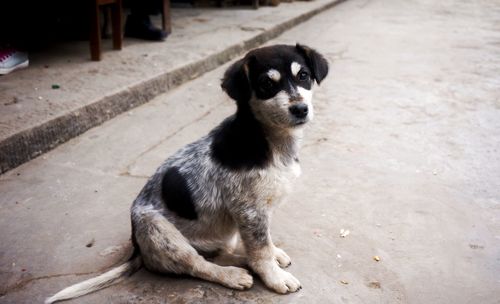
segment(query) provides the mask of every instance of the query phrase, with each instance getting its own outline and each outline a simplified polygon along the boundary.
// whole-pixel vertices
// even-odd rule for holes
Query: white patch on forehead
[[[269,77],[271,79],[277,82],[281,79],[281,75],[278,71],[274,69],[270,69],[267,73],[267,74]]]
[[[301,68],[301,65],[296,62],[292,62],[291,67],[291,71],[294,76],[298,76],[297,75]]]

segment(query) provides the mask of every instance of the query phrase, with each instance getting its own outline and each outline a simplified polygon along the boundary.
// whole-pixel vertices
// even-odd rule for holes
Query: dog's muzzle
[[[307,104],[301,103],[290,106],[289,109],[290,113],[296,118],[301,119],[303,119],[307,117],[309,111],[308,108]]]

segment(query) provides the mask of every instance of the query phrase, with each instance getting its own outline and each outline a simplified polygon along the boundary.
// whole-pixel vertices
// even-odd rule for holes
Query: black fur
[[[264,100],[274,97],[280,91],[284,89],[292,96],[296,94],[297,86],[310,90],[313,84],[312,73],[305,57],[295,47],[287,45],[277,45],[279,46],[267,47],[256,50],[247,58],[248,74],[250,86],[255,93],[256,98]],[[290,66],[292,62],[296,62],[302,66],[301,72],[304,72],[309,76],[302,80],[291,74]],[[266,73],[272,68],[276,69],[280,72],[281,78],[279,82],[270,81]],[[277,52],[281,56],[276,56]]]
[[[327,76],[329,68],[328,63],[324,57],[320,54],[314,50],[304,45],[296,44],[296,49],[303,55],[306,60],[308,66],[312,69],[313,73],[315,79],[318,84]]]
[[[131,239],[133,247],[133,252],[130,258],[129,257],[129,261],[140,255],[140,247],[137,242],[136,235],[136,230],[133,220],[131,223]]]
[[[236,114],[226,119],[218,128],[213,131],[213,141],[211,147],[211,153],[212,159],[222,165],[234,170],[260,168],[264,168],[270,163],[270,148],[261,126],[253,116],[249,109],[239,108]]]
[[[236,62],[225,72],[221,87],[230,97],[237,102],[237,114],[227,119],[211,134],[214,138],[211,147],[211,156],[216,162],[234,170],[258,168],[264,168],[270,163],[270,147],[260,123],[254,117],[248,104],[253,92],[258,99],[264,100],[274,97],[281,89],[287,91],[292,98],[297,98],[297,87],[300,86],[306,89],[310,90],[315,79],[318,84],[322,81],[328,72],[328,64],[322,56],[308,47],[297,44],[296,46],[282,45],[261,48],[251,52],[242,59]],[[282,76],[279,82],[269,80],[267,73],[271,68],[278,70]],[[297,75],[292,75],[290,68],[291,62],[297,62],[302,67]]]
[[[246,56],[229,67],[224,76],[221,86],[226,93],[237,102],[238,107],[244,106],[250,100],[253,91],[256,97],[263,100],[271,98],[284,88],[288,92],[293,94],[293,90],[299,85],[307,90],[311,89],[314,77],[318,84],[325,78],[328,71],[328,64],[324,58],[315,51],[307,47],[299,45],[295,46],[283,45],[261,48],[253,51]],[[302,81],[290,73],[290,64],[297,61],[302,67],[301,72],[305,72],[308,77]],[[271,68],[278,69],[282,76],[280,83],[269,82],[266,72]],[[277,52],[281,56],[276,56]]]
[[[191,220],[194,220],[198,218],[195,208],[190,190],[186,181],[177,168],[173,167],[166,171],[162,181],[162,197],[164,202],[169,210],[174,212],[181,217]]]
[[[246,65],[247,59],[243,58],[235,63],[226,70],[221,86],[224,91],[233,99],[237,102],[238,106],[243,106],[243,103],[247,102],[251,97],[251,90],[250,86],[246,72],[247,67]]]

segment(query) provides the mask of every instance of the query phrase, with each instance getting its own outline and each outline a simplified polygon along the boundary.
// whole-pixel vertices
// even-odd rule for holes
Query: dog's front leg
[[[239,210],[235,216],[239,226],[240,233],[248,258],[248,263],[252,270],[257,273],[268,287],[279,293],[295,292],[301,288],[301,284],[293,275],[279,267],[278,263],[289,264],[289,257],[280,249],[274,246],[271,240],[269,222],[270,222],[268,210],[254,206],[248,207]],[[277,259],[281,259],[283,261],[276,263]]]

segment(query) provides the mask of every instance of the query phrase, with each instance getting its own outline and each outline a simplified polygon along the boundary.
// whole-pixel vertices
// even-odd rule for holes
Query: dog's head
[[[303,125],[313,118],[312,89],[315,81],[318,85],[325,78],[328,72],[328,64],[324,57],[309,47],[298,44],[296,46],[278,45],[256,49],[249,52],[246,56],[229,67],[225,74],[221,85],[228,95],[236,101],[240,112],[251,111],[257,120],[266,126],[289,129]]]

